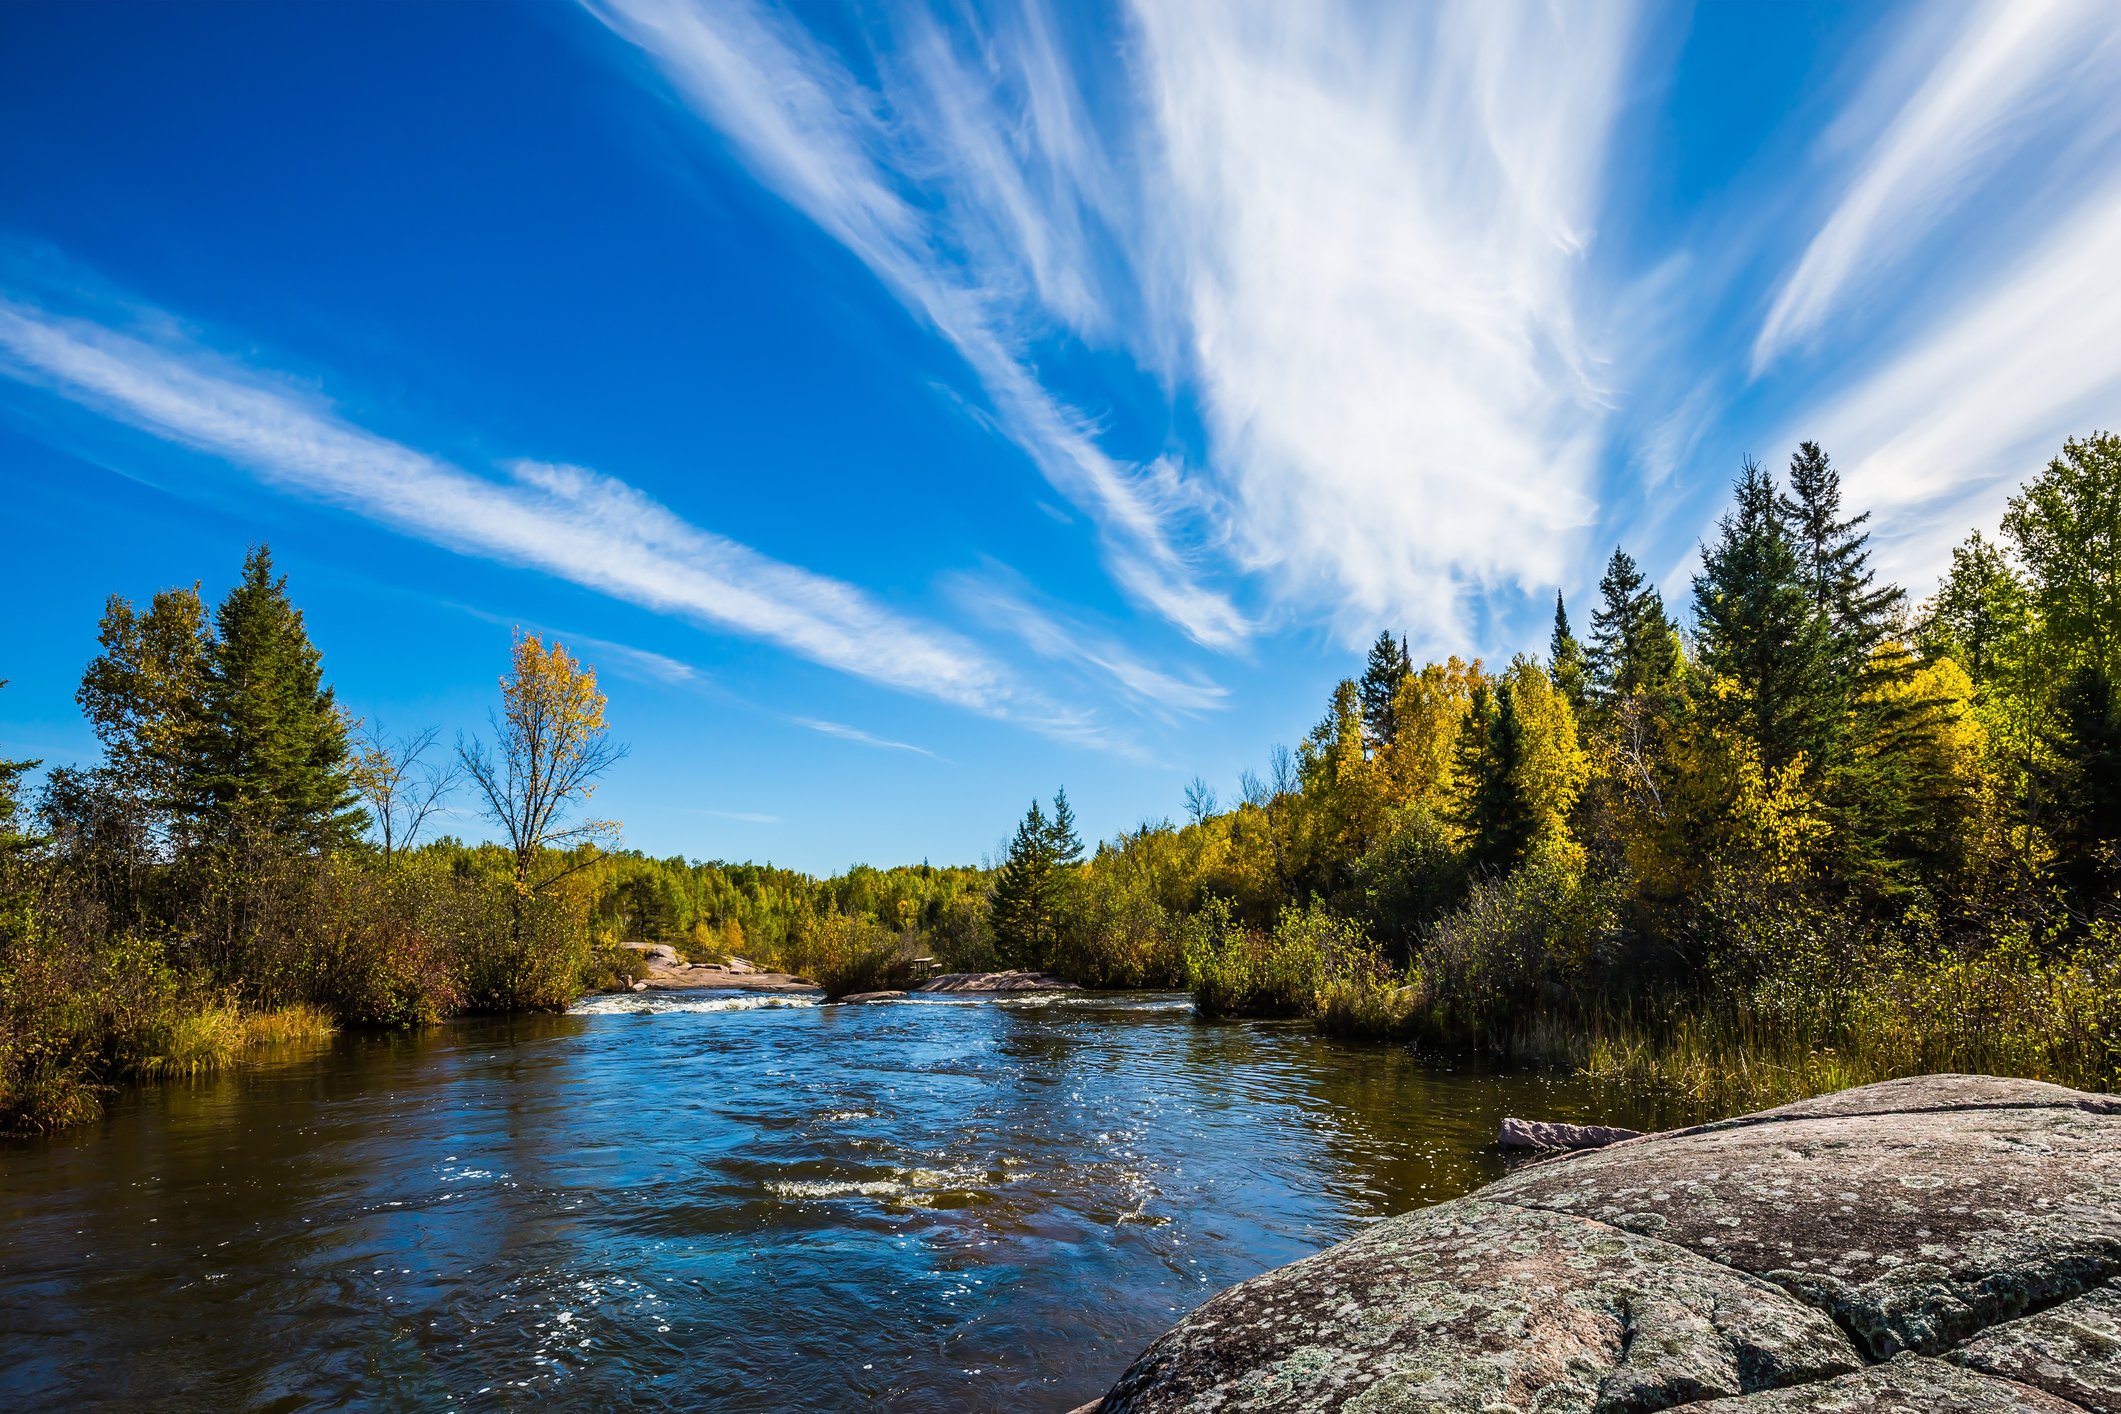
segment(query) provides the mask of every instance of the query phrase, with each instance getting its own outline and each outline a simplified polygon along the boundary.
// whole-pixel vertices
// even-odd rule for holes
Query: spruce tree
[[[1676,633],[1656,587],[1648,585],[1633,559],[1617,547],[1600,582],[1601,606],[1593,613],[1591,646],[1587,655],[1592,687],[1600,703],[1608,706],[1635,693],[1658,694],[1669,688],[1678,676],[1679,654]]]
[[[1802,754],[1818,769],[1837,716],[1837,677],[1827,609],[1817,604],[1808,570],[1771,478],[1757,464],[1747,461],[1736,487],[1734,509],[1720,520],[1717,541],[1703,550],[1703,572],[1693,582],[1701,666],[1731,684],[1736,696],[1714,699],[1718,710],[1757,745],[1769,770],[1780,769]]]
[[[1582,647],[1571,631],[1562,594],[1557,590],[1553,628],[1550,640],[1549,674],[1556,687],[1579,715],[1585,710],[1589,685],[1588,662]]]
[[[1049,863],[1055,868],[1068,868],[1080,863],[1083,851],[1083,844],[1076,830],[1072,809],[1063,787],[1057,790],[1047,837]]]
[[[2049,772],[2059,877],[2085,911],[2112,910],[2121,900],[2121,686],[2098,664],[2085,661],[2068,674],[2057,695],[2055,720],[2047,735],[2059,769]]]
[[[218,607],[203,679],[197,730],[191,734],[179,789],[181,812],[203,836],[225,839],[237,833],[260,834],[295,847],[323,849],[352,844],[364,822],[351,780],[347,727],[330,688],[322,683],[321,655],[308,639],[302,615],[287,598],[285,577],[274,577],[268,548],[259,545],[247,556],[242,579]]]
[[[994,883],[990,915],[999,953],[1013,967],[1038,968],[1047,965],[1059,933],[1069,870],[1080,862],[1083,848],[1064,789],[1056,794],[1051,818],[1035,799],[1018,828]]]
[[[1829,625],[1839,672],[1846,681],[1861,676],[1874,651],[1888,639],[1905,594],[1897,585],[1877,585],[1869,559],[1867,525],[1870,512],[1844,519],[1838,473],[1816,442],[1802,442],[1790,465],[1791,494],[1781,502],[1807,581],[1815,613]]]
[[[1373,749],[1390,744],[1396,738],[1395,700],[1399,687],[1412,669],[1403,641],[1395,641],[1389,632],[1382,632],[1369,651],[1359,689],[1365,734]]]
[[[1466,722],[1461,729],[1457,749],[1457,766],[1461,784],[1453,821],[1466,833],[1466,861],[1479,869],[1505,871],[1523,858],[1533,838],[1535,821],[1523,794],[1521,769],[1525,750],[1523,726],[1510,686],[1499,683],[1493,691],[1484,683],[1475,687]]]

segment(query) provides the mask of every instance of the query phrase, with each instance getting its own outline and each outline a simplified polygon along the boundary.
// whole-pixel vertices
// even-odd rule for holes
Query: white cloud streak
[[[585,0],[614,31],[641,47],[762,180],[857,255],[967,359],[1008,432],[1105,535],[1107,567],[1121,588],[1210,647],[1236,648],[1257,628],[1211,580],[1215,571],[1252,575],[1284,610],[1325,610],[1351,642],[1392,621],[1436,640],[1463,632],[1463,595],[1501,583],[1545,585],[1592,516],[1591,482],[1606,400],[1582,322],[1584,259],[1635,21],[1631,5],[1369,7],[1333,1],[1139,0],[1122,44],[1064,50],[1049,12],[1036,2],[995,23],[900,7],[863,65],[871,81],[786,15],[743,0]],[[1108,449],[1123,436],[1053,389],[1046,354],[1063,335],[1131,356],[1141,377],[1205,413],[1207,466],[1192,468],[1158,444],[1129,457]]]
[[[1031,344],[1040,327],[1057,318],[1095,326],[1106,319],[1087,252],[1100,198],[1080,182],[1089,172],[1082,116],[1036,22],[978,57],[1009,69],[1016,106],[1003,113],[992,67],[984,76],[954,51],[938,26],[920,24],[900,68],[888,69],[882,91],[864,86],[837,57],[787,19],[744,0],[603,0],[589,6],[611,29],[652,56],[679,95],[725,136],[754,174],[865,262],[894,294],[952,344],[979,380],[1002,426],[1055,487],[1094,518],[1105,538],[1108,566],[1123,588],[1202,643],[1226,647],[1240,642],[1252,628],[1225,595],[1205,584],[1183,544],[1200,493],[1159,461],[1130,462],[1109,454],[1098,441],[1098,423],[1046,388],[1036,373]]]
[[[165,439],[232,461],[263,478],[447,547],[535,568],[633,603],[775,643],[818,663],[902,690],[1002,717],[1024,706],[1004,669],[964,639],[893,613],[851,586],[780,562],[690,525],[639,490],[584,468],[527,461],[513,464],[511,482],[489,480],[347,423],[303,398],[195,351],[175,351],[97,324],[0,297],[0,368]]]
[[[1972,197],[2005,164],[2037,141],[2047,148],[2097,140],[2121,122],[2111,77],[2121,33],[2115,7],[2106,0],[1992,0],[1977,11],[1868,148],[1847,188],[1780,290],[1752,348],[1754,374],[1819,331],[1836,309],[1858,297],[1867,281],[1936,230],[1939,220]]]
[[[1095,629],[1055,606],[1033,604],[1031,590],[1016,576],[999,567],[985,577],[959,576],[951,585],[952,596],[975,619],[991,629],[1011,635],[1041,658],[1098,676],[1105,691],[1117,689],[1121,699],[1142,714],[1168,721],[1228,707],[1229,690],[1198,675],[1181,676],[1154,666],[1126,646],[1116,634]]]
[[[1464,642],[1463,594],[1506,582],[1529,589],[1550,583],[1592,516],[1593,461],[1605,409],[1596,348],[1581,331],[1584,263],[1633,28],[1631,7],[1480,4],[1386,7],[1384,18],[1349,5],[1172,0],[1140,6],[1143,64],[1175,268],[1172,308],[1183,320],[1217,462],[1235,508],[1231,538],[1247,567],[1271,574],[1286,602],[1328,606],[1345,642],[1360,642],[1388,623],[1432,644]]]
[[[906,752],[934,758],[935,753],[925,748],[910,743],[879,737],[852,726],[827,720],[802,717],[790,719],[797,725],[820,734],[875,748]]]
[[[2096,193],[2060,229],[1993,284],[1914,334],[1901,352],[1799,423],[1792,434],[1815,437],[1842,461],[1849,501],[1878,512],[1885,570],[1919,586],[1942,565],[1947,548],[1976,526],[1992,527],[2008,491],[2055,454],[2066,436],[2114,425],[2121,402],[2121,284],[2113,277],[2121,241],[2121,181]]]

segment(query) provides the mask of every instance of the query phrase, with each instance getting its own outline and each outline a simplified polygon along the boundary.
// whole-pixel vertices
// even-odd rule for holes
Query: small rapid
[[[1640,1123],[1640,1112],[1577,1081],[1426,1067],[1403,1049],[1340,1045],[1293,1023],[1198,1023],[1183,996],[1076,994],[822,1006],[809,996],[653,993],[594,998],[566,1016],[465,1022],[420,1033],[342,1036],[328,1051],[214,1079],[121,1095],[100,1126],[0,1150],[0,1408],[196,1410],[338,1407],[384,1409],[1065,1410],[1101,1391],[1144,1343],[1221,1287],[1345,1238],[1376,1218],[1462,1193],[1500,1174],[1492,1137],[1503,1113]]]

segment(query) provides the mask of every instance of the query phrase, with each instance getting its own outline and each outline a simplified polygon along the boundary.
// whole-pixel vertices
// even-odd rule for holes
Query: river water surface
[[[1638,1123],[1644,1115],[1578,1082],[1427,1068],[1402,1049],[1340,1045],[1293,1023],[1197,1023],[1184,997],[1095,997],[837,1007],[697,996],[592,1003],[604,1013],[461,1023],[417,1034],[344,1036],[324,1050],[216,1079],[120,1095],[102,1123],[53,1139],[0,1146],[0,1409],[294,1410],[309,1409],[1064,1410],[1101,1392],[1148,1341],[1220,1288],[1348,1237],[1374,1219],[1457,1195],[1500,1174],[1493,1136],[1504,1113]]]

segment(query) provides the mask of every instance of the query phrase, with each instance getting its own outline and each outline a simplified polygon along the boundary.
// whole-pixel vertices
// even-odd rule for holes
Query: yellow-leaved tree
[[[1431,663],[1402,680],[1394,701],[1396,736],[1384,755],[1383,773],[1391,803],[1400,807],[1416,806],[1441,813],[1451,792],[1459,735],[1469,713],[1474,690],[1490,682],[1479,659],[1468,663],[1454,656],[1443,664]]]
[[[605,716],[606,698],[599,690],[594,669],[575,661],[557,640],[548,649],[537,635],[517,631],[510,671],[500,679],[503,710],[491,719],[496,738],[491,748],[479,738],[458,745],[465,774],[481,796],[487,815],[503,830],[511,857],[516,900],[513,912],[515,937],[521,939],[523,901],[545,892],[584,865],[578,862],[540,874],[540,855],[616,837],[618,821],[574,818],[596,790],[598,778],[625,754],[625,747],[611,740]]]

